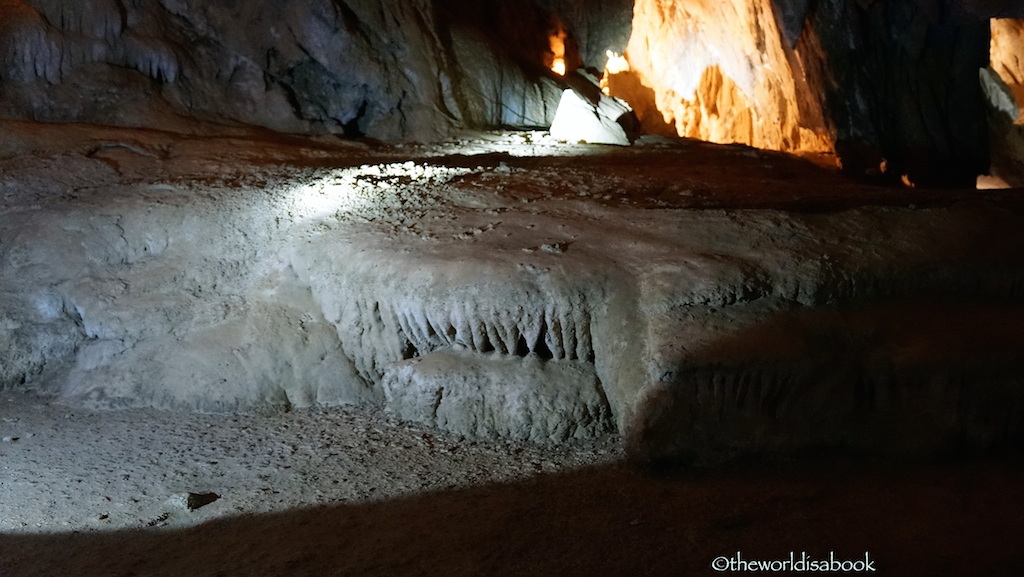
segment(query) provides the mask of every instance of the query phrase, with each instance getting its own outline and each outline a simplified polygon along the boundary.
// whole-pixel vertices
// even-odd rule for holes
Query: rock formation
[[[677,458],[707,460],[822,446],[924,454],[956,444],[979,448],[1018,440],[1024,432],[1024,405],[1019,388],[1020,301],[1024,278],[1024,221],[1010,198],[958,196],[959,204],[918,196],[930,206],[862,206],[866,191],[831,177],[808,189],[854,200],[849,206],[829,201],[782,210],[764,195],[793,194],[790,182],[766,184],[776,165],[782,174],[815,176],[804,163],[742,149],[720,150],[729,160],[694,178],[699,145],[642,140],[632,147],[582,147],[527,133],[503,144],[532,156],[436,154],[395,159],[409,148],[377,152],[335,140],[300,141],[305,148],[250,138],[187,138],[163,133],[55,127],[5,122],[3,128],[27,142],[43,131],[51,148],[0,159],[5,208],[0,215],[0,346],[0,387],[32,388],[70,403],[102,408],[149,406],[215,412],[347,404],[372,407],[463,435],[553,441],[621,432],[638,460]],[[694,189],[715,186],[704,207]],[[730,200],[745,210],[715,209]]]
[[[222,123],[250,124],[287,132],[365,135],[382,139],[436,140],[455,127],[548,126],[561,91],[542,65],[550,29],[564,25],[574,28],[575,64],[582,64],[579,50],[589,56],[624,44],[629,22],[620,16],[629,3],[606,1],[584,10],[581,2],[551,2],[549,6],[503,2],[462,3],[424,0],[409,2],[327,1],[292,3],[276,0],[211,5],[191,0],[92,1],[4,0],[0,3],[0,114],[13,117],[183,129],[181,116]],[[607,15],[609,26],[599,25]]]
[[[596,1],[317,0],[201,3],[197,0],[0,0],[0,116],[0,146],[0,310],[0,387],[37,387],[70,401],[104,408],[141,405],[209,411],[336,404],[369,405],[462,434],[552,441],[621,432],[640,459],[782,450],[814,445],[878,446],[903,437],[930,449],[957,442],[984,446],[1020,438],[1023,410],[1015,383],[1022,273],[1019,211],[997,202],[935,207],[812,206],[806,212],[757,203],[781,174],[806,174],[794,165],[731,189],[742,211],[714,210],[719,184],[687,174],[701,145],[649,138],[633,149],[594,149],[525,131],[500,152],[476,159],[453,143],[429,148],[375,148],[378,140],[439,140],[463,128],[547,128],[571,78],[552,71],[554,37],[567,67],[597,68],[628,43],[629,66],[607,83],[634,103],[648,130],[800,152],[835,151],[846,171],[924,187],[969,187],[988,168],[991,121],[997,171],[1009,182],[1020,182],[1020,129],[1011,111],[1020,107],[1020,21],[988,21],[989,16],[1024,17],[998,2],[909,1],[681,0]],[[784,161],[749,150],[735,150],[713,179],[742,178],[725,170],[757,172]],[[46,124],[39,120],[145,127],[142,131]],[[846,185],[833,178],[822,189],[838,197]],[[508,150],[526,150],[534,159],[516,160]],[[943,335],[972,334],[970,344]],[[990,71],[990,28],[996,41]]]
[[[796,151],[826,151],[832,148],[820,101],[805,80],[807,75],[800,54],[787,45],[778,26],[771,0],[687,1],[667,3],[650,0],[639,0],[636,4],[632,35],[626,52],[637,82],[653,91],[655,105],[651,112],[658,116],[645,120],[652,131],[659,122],[667,123],[678,135],[723,143],[737,142],[761,148]]]
[[[836,133],[836,150],[846,170],[862,174],[880,173],[891,181],[929,187],[973,187],[978,175],[989,171],[988,131],[983,96],[977,72],[987,66],[990,41],[988,19],[963,9],[960,3],[949,0],[922,0],[913,2],[841,2],[819,3],[816,10],[809,12],[805,33],[815,35],[823,49],[825,98]]]
[[[990,3],[921,0],[914,2],[809,2],[805,0],[737,0],[726,2],[687,0],[669,3],[640,0],[637,4],[627,56],[632,68],[609,82],[613,93],[628,99],[640,113],[646,129],[724,143],[737,142],[763,148],[792,151],[835,151],[848,173],[883,176],[893,182],[933,187],[968,187],[989,168],[988,133],[983,96],[977,78],[978,70],[988,66],[990,17],[1011,14],[1010,9]]]
[[[648,131],[789,151],[835,151],[847,171],[925,186],[966,186],[989,167],[989,136],[977,69],[988,66],[990,17],[1024,17],[1016,4],[993,1],[917,0],[910,1],[704,0],[655,1],[587,0],[370,2],[366,0],[206,4],[193,0],[83,0],[71,3],[48,0],[1,0],[0,9],[0,114],[8,117],[203,130],[183,119],[254,125],[288,132],[341,134],[391,140],[436,140],[460,128],[514,127],[534,128],[550,126],[564,83],[545,67],[551,60],[549,38],[564,38],[567,67],[603,68],[609,51],[627,50],[632,69],[609,84],[638,111]],[[1005,23],[995,40],[1013,37]]]
[[[992,24],[991,67],[982,73],[982,77],[992,108],[989,118],[992,136],[992,174],[1006,183],[1016,186],[1024,186],[1024,98],[1024,20],[1006,19],[993,19]]]

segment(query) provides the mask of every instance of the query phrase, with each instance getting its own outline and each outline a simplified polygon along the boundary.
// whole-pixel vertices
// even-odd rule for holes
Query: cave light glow
[[[565,42],[568,34],[561,27],[556,33],[549,36],[549,44],[552,57],[550,68],[552,71],[560,76],[566,75],[566,51]]]
[[[606,56],[607,58],[603,75],[600,81],[600,86],[603,93],[611,96],[611,92],[608,80],[611,75],[618,74],[622,74],[630,71],[630,65],[627,58],[624,54],[620,54],[611,50],[606,50]]]

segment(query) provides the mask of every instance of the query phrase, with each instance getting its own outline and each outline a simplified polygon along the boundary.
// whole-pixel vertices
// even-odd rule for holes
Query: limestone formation
[[[928,187],[968,187],[989,169],[989,144],[984,102],[977,74],[988,65],[989,17],[1014,15],[1020,8],[981,2],[930,1],[828,2],[812,3],[805,0],[737,0],[725,2],[686,0],[669,3],[638,0],[627,55],[631,69],[613,76],[609,83],[612,93],[632,103],[647,131],[788,151],[834,151],[847,172],[863,175],[882,175],[890,181]],[[1013,46],[1012,21],[997,25],[995,50],[1001,43]],[[1004,78],[1013,76],[1000,64]]]
[[[564,91],[550,128],[551,136],[562,141],[628,146],[632,139],[620,122],[631,123],[633,111],[625,103],[620,100],[601,94],[596,106],[573,90],[569,89]]]
[[[991,26],[992,40],[990,54],[990,67],[1011,89],[1017,103],[1024,103],[1024,21],[1017,19],[997,19],[992,20]]]
[[[60,152],[23,155],[2,161],[7,206],[0,216],[0,293],[6,315],[0,327],[0,383],[56,395],[64,402],[100,408],[147,407],[224,412],[346,405],[385,409],[397,417],[464,435],[554,441],[622,433],[635,458],[711,460],[824,446],[925,454],[952,445],[987,447],[1021,438],[1024,414],[1019,387],[1020,300],[1024,279],[1021,211],[991,202],[938,203],[934,206],[858,206],[786,211],[768,207],[727,210],[701,208],[679,183],[690,177],[692,145],[642,141],[632,148],[575,146],[567,151],[592,155],[560,160],[568,146],[535,134],[504,141],[505,148],[545,160],[507,155],[374,158],[363,149],[311,148],[299,159],[346,158],[350,166],[333,168],[259,167],[241,161],[290,154],[267,141],[189,139],[142,132],[109,132]],[[757,172],[784,159],[727,149],[736,176]],[[637,172],[640,152],[658,160]]]
[[[1024,107],[1024,20],[1004,19],[993,19],[992,27],[991,66],[982,71],[983,82],[991,109],[989,117],[992,137],[992,175],[1011,185],[1024,187],[1024,118],[1020,115]]]
[[[546,359],[535,353],[528,353],[524,356],[499,352],[481,353],[456,348],[440,350],[389,365],[381,381],[388,410],[403,419],[417,422],[470,437],[496,437],[547,442],[599,437],[615,430],[615,423],[593,364],[585,360]]]
[[[608,84],[637,111],[647,131],[789,151],[836,152],[846,171],[928,186],[964,187],[989,168],[989,136],[977,70],[988,65],[989,18],[1022,18],[1020,6],[991,0],[836,1],[778,0],[678,1],[572,0],[490,1],[418,0],[407,2],[261,0],[246,5],[201,3],[196,0],[76,0],[2,0],[0,6],[0,114],[6,117],[207,131],[210,123],[254,125],[285,132],[432,142],[460,129],[493,127],[544,128],[552,123],[564,82],[544,66],[550,61],[550,36],[563,35],[569,67],[603,68],[610,52],[626,51],[632,67]],[[996,24],[996,42],[1013,37],[1011,20]],[[1008,166],[1016,161],[997,158],[996,164]]]
[[[664,3],[653,0],[639,0],[636,4],[632,34],[626,53],[637,83],[651,90],[655,101],[645,125],[654,131],[659,122],[667,123],[677,135],[723,143],[740,143],[767,149],[799,151],[823,151],[831,149],[831,141],[821,102],[807,82],[805,56],[785,42],[774,15],[771,0],[732,0],[725,2],[709,2],[698,0]],[[635,90],[623,97],[636,96]]]
[[[574,29],[574,61],[583,65],[580,52],[600,59],[608,49],[622,50],[629,30],[629,4],[621,1],[590,2],[565,1],[536,4],[417,0],[413,2],[326,1],[299,3],[265,0],[240,6],[176,0],[54,2],[50,0],[3,0],[0,4],[0,114],[22,118],[182,129],[186,119],[255,125],[286,132],[329,133],[393,140],[437,140],[455,128],[549,126],[561,91],[542,65],[549,29],[557,23]]]
[[[1012,196],[940,196],[888,188],[882,193],[814,172],[814,192],[778,192],[809,167],[741,146],[716,150],[729,161],[700,165],[710,149],[679,139],[636,138],[629,101],[648,132],[805,153],[834,153],[846,172],[924,188],[969,188],[988,170],[1011,185],[1023,183],[1021,25],[1024,8],[997,0],[677,0],[473,0],[261,0],[246,3],[191,0],[0,0],[0,389],[31,389],[95,408],[152,407],[222,413],[355,404],[460,434],[558,442],[619,432],[638,460],[718,458],[823,446],[926,452],[953,445],[989,447],[1024,437],[1018,354],[1024,264],[1021,214]],[[625,49],[629,62],[604,82],[611,96],[579,82]],[[578,75],[554,71],[555,50]],[[514,128],[515,135],[473,129]]]

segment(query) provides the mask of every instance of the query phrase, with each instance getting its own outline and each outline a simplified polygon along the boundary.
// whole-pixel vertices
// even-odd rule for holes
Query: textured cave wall
[[[550,125],[564,85],[548,68],[550,56],[549,36],[562,31],[567,34],[566,58],[569,69],[585,66],[603,68],[608,50],[622,51],[629,37],[632,11],[632,0],[538,0],[534,3],[512,0],[435,0],[436,26],[445,64],[441,77],[445,109],[464,126],[502,126],[544,128]]]
[[[73,2],[4,0],[0,52],[0,77],[4,115],[45,120],[70,120],[122,125],[171,127],[177,116],[250,124],[290,132],[367,132],[384,138],[428,134],[445,128],[443,115],[431,114],[431,104],[437,100],[436,49],[424,26],[414,24],[431,16],[427,1],[334,3],[324,0],[295,3],[276,1],[203,3],[195,0],[81,0]]]
[[[1024,20],[1018,19],[993,19],[991,25],[992,38],[991,55],[991,69],[997,73],[1012,91],[1018,106],[1024,105]]]
[[[992,27],[991,67],[982,77],[985,81],[989,99],[993,105],[990,110],[990,121],[992,133],[992,175],[1013,186],[1024,186],[1024,19],[993,19]]]
[[[1024,18],[1021,3],[996,0],[563,0],[386,0],[231,1],[208,3],[192,0],[0,0],[0,117],[183,129],[182,118],[260,126],[287,132],[363,135],[386,140],[435,140],[458,128],[545,127],[551,122],[563,84],[545,66],[551,33],[566,32],[568,66],[603,67],[607,50],[627,50],[633,70],[612,79],[612,89],[635,105],[646,130],[789,151],[835,150],[847,171],[929,186],[969,186],[989,168],[989,127],[977,69],[988,66],[989,17]]]
[[[836,130],[836,148],[845,169],[855,174],[881,174],[892,181],[908,181],[918,186],[973,187],[978,175],[989,171],[988,129],[984,97],[978,77],[979,70],[988,66],[990,39],[988,20],[983,13],[967,10],[965,4],[952,0],[935,0],[855,2],[823,1],[807,12],[804,34],[815,34],[824,49],[827,73],[825,99]]]
[[[578,53],[580,64],[600,70],[605,66],[607,58],[606,52],[610,50],[619,54],[625,50],[631,34],[634,9],[634,0],[540,0],[541,4],[562,20]]]
[[[737,142],[761,148],[794,151],[822,151],[831,149],[828,127],[814,89],[806,81],[807,75],[801,53],[785,42],[777,24],[771,0],[685,0],[668,3],[657,0],[638,0],[635,7],[633,29],[627,50],[631,71],[611,82],[613,91],[635,104],[647,131],[664,132],[664,127],[681,136],[723,143]],[[655,101],[644,103],[643,91]]]
[[[992,18],[1024,18],[1024,4],[1013,0],[774,0],[788,37],[797,41],[797,46],[818,47],[803,52],[809,61],[813,52],[820,63],[807,68],[815,76],[807,81],[821,87],[829,122],[834,131],[836,151],[845,170],[854,174],[882,177],[890,181],[929,187],[974,187],[978,175],[990,172],[990,160],[998,167],[1001,157],[1024,158],[1022,154],[1003,150],[1003,140],[990,145],[991,134],[1000,130],[990,128],[984,92],[978,78],[980,69],[988,68],[992,41]]]
[[[626,41],[630,3],[622,0],[458,3],[448,0],[309,0],[301,2],[278,0],[203,2],[196,0],[0,0],[0,116],[53,121],[80,121],[118,125],[181,128],[181,117],[260,126],[287,132],[363,135],[384,139],[433,140],[461,127],[542,126],[550,122],[561,91],[554,78],[542,66],[550,27],[563,25],[573,38],[576,63]],[[606,27],[598,19],[608,14],[627,14]]]
[[[612,92],[629,100],[637,110],[646,129],[724,143],[737,142],[763,148],[791,151],[835,150],[845,169],[852,173],[924,186],[967,187],[989,169],[989,136],[984,97],[977,72],[989,64],[989,17],[1014,16],[1024,8],[1017,3],[977,0],[703,0],[638,0],[627,54],[632,70],[611,77]]]

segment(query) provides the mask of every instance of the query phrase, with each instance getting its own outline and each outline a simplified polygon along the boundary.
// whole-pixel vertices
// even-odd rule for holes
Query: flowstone
[[[701,200],[686,183],[700,167],[686,162],[701,150],[685,144],[641,143],[631,148],[576,147],[572,161],[558,158],[545,135],[526,134],[503,144],[534,156],[526,159],[503,153],[388,159],[349,154],[350,167],[259,169],[250,163],[234,178],[225,177],[239,161],[182,143],[133,143],[140,150],[168,150],[159,166],[134,153],[109,161],[74,152],[3,161],[6,203],[0,217],[1,383],[58,395],[66,402],[103,407],[144,406],[205,411],[244,411],[347,403],[377,409],[459,434],[550,441],[621,433],[635,458],[707,461],[825,446],[919,454],[954,447],[989,447],[1020,442],[1024,434],[1024,378],[1017,355],[1024,325],[1024,213],[1011,196],[964,196],[956,204],[917,193],[927,206],[818,205],[812,210],[784,210],[751,202],[748,188]],[[773,162],[808,172],[809,167],[726,148],[730,171],[763,187]],[[699,205],[729,200],[748,205],[740,210]],[[57,166],[81,166],[71,185]],[[234,151],[269,146],[236,140]]]
[[[387,408],[403,419],[415,421],[470,437],[499,437],[537,441],[562,441],[566,439],[597,437],[615,430],[610,409],[592,365],[584,361],[546,361],[534,353],[518,359],[495,353],[484,355],[454,349],[441,350],[390,365],[381,381],[387,401]]]

